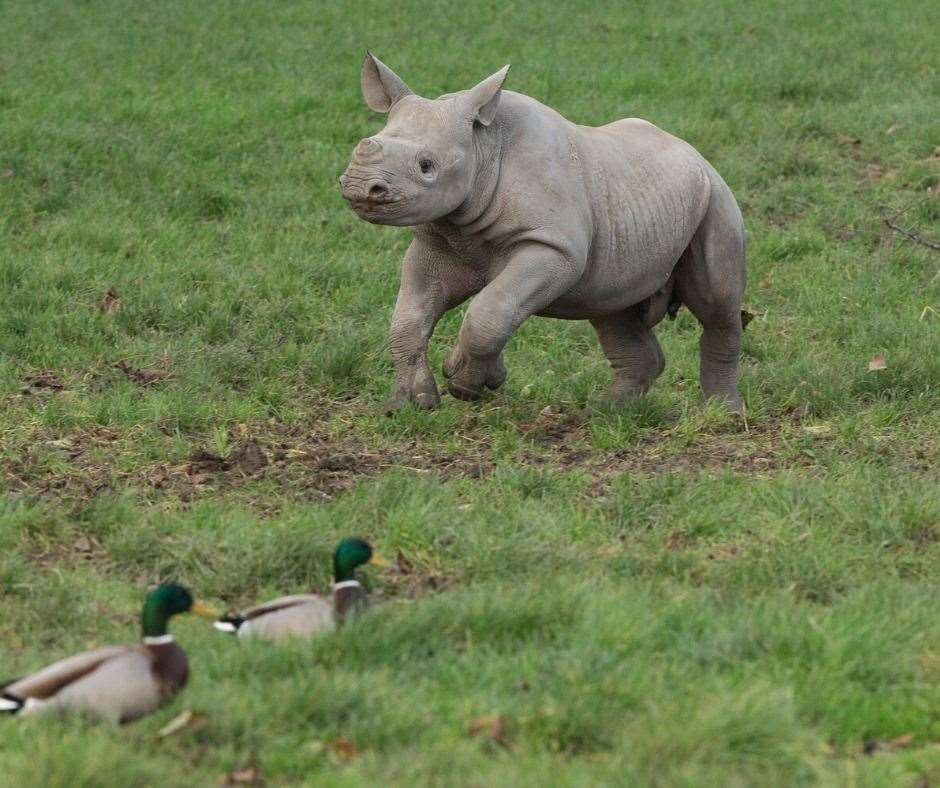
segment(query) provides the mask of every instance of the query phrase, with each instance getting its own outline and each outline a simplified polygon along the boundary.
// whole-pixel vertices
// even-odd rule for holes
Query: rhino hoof
[[[415,399],[415,403],[418,408],[426,410],[431,410],[436,408],[440,404],[440,400],[439,396],[426,393],[419,393]]]
[[[392,398],[383,404],[382,411],[386,416],[391,416],[403,407],[406,401],[400,398]]]
[[[413,402],[417,408],[424,410],[432,410],[438,407],[440,403],[440,397],[436,394],[432,394],[423,392],[411,397],[407,396],[397,396],[392,398],[385,403],[382,408],[383,413],[387,416],[391,416],[398,411],[405,407],[409,402]]]
[[[458,399],[465,401],[472,401],[479,400],[481,396],[480,391],[462,387],[451,380],[448,384],[448,389],[451,395]]]

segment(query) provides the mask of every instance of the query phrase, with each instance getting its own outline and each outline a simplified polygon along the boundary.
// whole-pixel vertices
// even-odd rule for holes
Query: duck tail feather
[[[246,618],[233,614],[227,614],[214,622],[214,626],[217,630],[231,634],[235,634],[244,622]]]
[[[20,711],[24,705],[24,701],[8,693],[0,693],[0,713],[9,713],[14,714]]]

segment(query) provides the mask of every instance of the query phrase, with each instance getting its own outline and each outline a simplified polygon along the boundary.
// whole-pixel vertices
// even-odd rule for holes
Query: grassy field
[[[174,624],[194,670],[189,688],[164,710],[123,730],[71,721],[0,719],[0,784],[8,786],[267,785],[940,785],[940,470],[940,254],[893,231],[884,221],[940,241],[940,5],[924,2],[519,3],[129,2],[4,2],[0,81],[0,677],[12,676],[89,645],[134,640],[144,591],[162,579],[178,579],[221,607],[328,584],[329,552],[341,535],[364,534],[399,566],[365,573],[379,605],[353,626],[310,645],[265,648],[226,640],[195,619]],[[697,380],[697,324],[687,311],[659,328],[668,368],[647,399],[623,411],[603,407],[608,368],[588,324],[532,319],[508,346],[506,386],[475,406],[445,398],[440,411],[379,414],[392,379],[385,337],[408,233],[361,223],[343,203],[336,182],[356,141],[383,125],[359,97],[358,68],[367,45],[425,95],[465,88],[511,61],[509,84],[586,125],[639,115],[692,142],[718,168],[740,199],[751,239],[743,379],[747,425],[701,403]],[[431,349],[435,368],[454,342],[461,315],[444,319]],[[158,731],[187,708],[196,722],[165,738]]]

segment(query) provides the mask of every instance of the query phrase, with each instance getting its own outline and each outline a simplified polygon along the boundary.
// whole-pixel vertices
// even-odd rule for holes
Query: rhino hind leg
[[[676,268],[676,288],[679,299],[687,306],[703,327],[700,342],[700,383],[705,396],[715,398],[725,403],[735,412],[742,413],[745,406],[738,390],[738,373],[742,331],[741,306],[745,282],[745,247],[743,226],[739,210],[728,188],[720,180],[713,184],[712,196],[708,211]]]
[[[620,405],[646,393],[665,368],[665,358],[659,343],[646,319],[648,313],[646,304],[639,304],[622,312],[591,321],[603,350],[611,365],[614,376],[610,393],[610,402]]]

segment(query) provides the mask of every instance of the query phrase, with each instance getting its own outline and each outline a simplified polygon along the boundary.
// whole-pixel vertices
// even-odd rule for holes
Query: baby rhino
[[[392,70],[369,53],[362,66],[362,92],[370,109],[389,114],[385,129],[359,143],[340,182],[343,196],[360,217],[372,223],[411,227],[413,239],[403,261],[401,285],[389,333],[396,379],[389,412],[409,401],[428,409],[441,401],[425,352],[431,335],[442,314],[473,296],[453,351],[442,367],[450,393],[464,400],[478,399],[484,386],[496,389],[507,377],[501,354],[512,333],[531,315],[590,320],[613,370],[612,400],[619,403],[646,392],[666,364],[652,327],[685,303],[702,325],[700,371],[702,390],[740,412],[744,406],[736,385],[742,327],[740,306],[745,283],[745,238],[741,214],[732,192],[712,166],[690,145],[641,119],[623,119],[598,128],[576,125],[532,98],[503,89],[508,65],[471,89],[430,100],[416,96]]]

